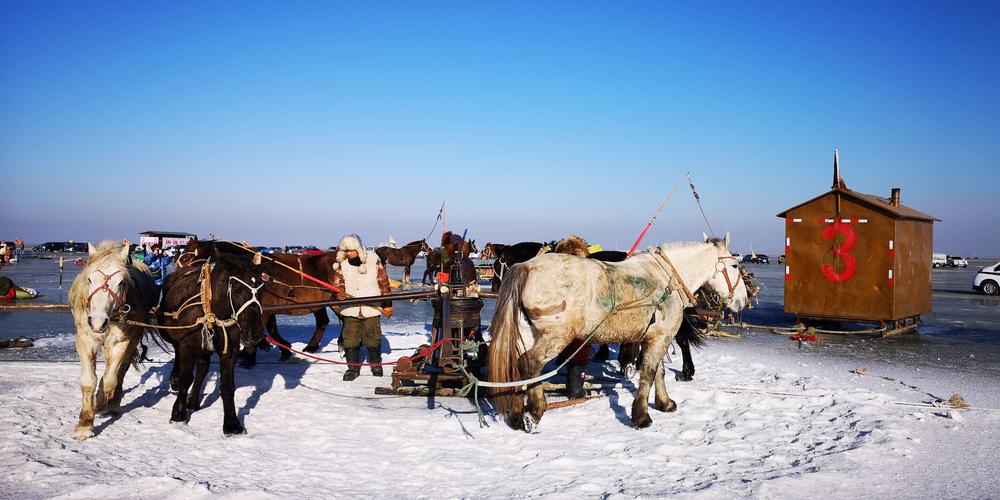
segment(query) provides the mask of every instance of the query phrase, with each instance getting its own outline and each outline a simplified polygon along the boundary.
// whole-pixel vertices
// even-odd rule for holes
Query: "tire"
[[[1000,294],[1000,287],[996,282],[989,280],[982,282],[981,289],[984,294],[991,295],[996,295]]]
[[[933,264],[932,268],[939,268],[942,266],[939,264]]]

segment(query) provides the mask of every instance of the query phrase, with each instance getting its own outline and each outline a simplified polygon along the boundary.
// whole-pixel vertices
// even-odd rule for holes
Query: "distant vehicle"
[[[742,263],[764,264],[769,264],[769,257],[765,254],[753,254],[743,256]]]
[[[306,246],[301,252],[302,255],[322,255],[323,251],[313,246]]]
[[[89,253],[89,246],[87,242],[69,242],[63,251],[67,252],[80,253]]]
[[[269,254],[274,252],[272,248],[273,247],[260,246],[256,246],[251,248],[262,254]],[[280,248],[279,251],[280,253]]]
[[[947,258],[947,265],[950,267],[956,267],[967,268],[968,264],[967,260],[960,256],[950,256],[950,254]]]
[[[786,263],[786,256],[787,255],[783,254],[778,257],[778,262],[779,264],[783,264]]]
[[[973,277],[972,288],[976,291],[989,295],[996,295],[1000,294],[1000,261],[993,265],[984,267]]]
[[[297,245],[294,245],[290,246],[286,246],[283,253],[292,254],[301,254],[305,248],[306,247]]]
[[[268,253],[282,253],[283,250],[282,247],[268,247],[269,251]]]
[[[35,252],[60,252],[65,250],[66,244],[65,242],[48,242],[38,245],[31,249]]]
[[[947,266],[948,264],[947,254],[939,253],[932,253],[932,268],[939,268]]]

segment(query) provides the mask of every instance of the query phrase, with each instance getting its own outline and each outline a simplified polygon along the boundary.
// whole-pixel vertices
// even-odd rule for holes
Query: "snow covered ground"
[[[0,313],[0,337],[48,335],[30,349],[0,350],[0,497],[122,498],[275,497],[610,497],[667,496],[725,498],[873,497],[878,498],[1000,498],[998,439],[1000,412],[973,410],[957,412],[898,404],[925,403],[959,393],[974,407],[1000,408],[1000,373],[996,356],[997,302],[974,296],[936,299],[935,314],[927,318],[929,334],[896,339],[830,338],[802,345],[771,334],[749,334],[738,340],[714,339],[694,357],[698,369],[693,383],[667,382],[679,411],[667,414],[652,410],[653,426],[640,432],[630,427],[628,416],[634,388],[631,381],[586,404],[549,411],[531,435],[513,431],[488,413],[489,427],[480,428],[474,406],[468,399],[378,396],[372,390],[390,382],[365,374],[353,383],[341,382],[341,366],[311,362],[280,363],[276,352],[263,353],[255,370],[237,370],[236,405],[249,434],[224,438],[215,374],[209,375],[204,406],[185,426],[167,422],[174,397],[167,389],[171,355],[153,349],[154,362],[126,375],[123,417],[97,419],[96,437],[82,443],[71,439],[81,401],[69,313]],[[384,323],[386,360],[406,355],[427,341],[429,305],[400,303],[392,320]],[[780,271],[757,269],[771,285],[754,313],[780,321]],[[311,317],[280,318],[282,332],[301,348],[312,332]],[[337,359],[338,324],[327,329],[323,355]],[[615,377],[616,365],[591,365],[591,375]],[[56,280],[39,276],[55,298]],[[664,362],[675,371],[681,366],[677,355]],[[979,318],[960,326],[955,316]],[[493,316],[489,300],[483,319]],[[866,367],[865,376],[851,372]]]
[[[79,407],[78,366],[73,363],[0,362],[0,494],[6,497],[163,497],[186,498],[220,495],[245,498],[276,497],[512,497],[551,495],[566,497],[626,497],[676,495],[706,497],[942,497],[997,497],[1000,489],[995,479],[1000,413],[971,410],[959,413],[896,404],[930,401],[929,397],[883,375],[915,386],[908,369],[869,365],[868,375],[854,375],[852,362],[798,350],[792,342],[779,348],[755,342],[717,339],[696,356],[698,370],[694,382],[667,384],[680,409],[669,415],[652,410],[653,427],[638,432],[630,427],[627,412],[632,400],[631,383],[583,405],[550,411],[531,435],[514,431],[490,417],[490,427],[480,428],[474,406],[464,398],[438,398],[429,408],[427,398],[373,395],[374,386],[388,385],[388,378],[365,376],[352,383],[341,382],[342,367],[312,362],[278,363],[276,352],[262,354],[263,363],[253,370],[239,370],[236,402],[249,434],[227,438],[222,435],[222,410],[211,375],[204,407],[185,425],[167,423],[174,397],[166,388],[170,355],[155,352],[157,361],[127,375],[123,417],[98,419],[95,438],[81,443],[71,439]],[[426,341],[426,324],[403,320],[390,321],[385,328],[393,360]],[[971,404],[1000,406],[977,398],[988,392],[988,380],[947,388],[937,396],[960,392]],[[43,341],[42,349],[73,342],[69,335]],[[283,327],[308,329],[303,318],[288,318]],[[333,342],[324,347],[327,356],[338,356]],[[679,370],[678,355],[667,366]]]

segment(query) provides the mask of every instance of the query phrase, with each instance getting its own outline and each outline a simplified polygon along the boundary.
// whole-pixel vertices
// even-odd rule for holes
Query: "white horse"
[[[705,242],[682,242],[660,245],[656,250],[639,254],[619,263],[607,263],[565,254],[544,254],[509,269],[501,288],[493,323],[488,366],[491,382],[505,383],[536,378],[547,361],[556,356],[574,339],[604,343],[641,343],[645,349],[640,380],[631,414],[633,425],[641,429],[651,424],[647,406],[650,384],[655,379],[655,407],[663,412],[675,411],[676,403],[667,396],[662,360],[682,321],[683,309],[692,305],[692,292],[706,286],[725,298],[728,308],[735,312],[748,304],[747,288],[737,267],[737,260],[728,252],[729,238],[728,232],[724,240],[710,240],[706,235]],[[538,423],[547,408],[542,385],[537,383],[528,388],[527,407],[518,389],[493,389],[497,409],[514,429],[526,428],[525,411]]]
[[[84,440],[93,436],[95,409],[114,415],[121,415],[122,380],[129,364],[134,361],[137,346],[145,328],[127,325],[125,320],[146,321],[148,312],[158,302],[158,291],[146,266],[140,262],[132,263],[129,254],[129,246],[106,240],[96,248],[89,244],[89,257],[86,265],[70,286],[69,300],[76,327],[76,346],[81,365],[80,383],[82,394],[82,407],[73,439]],[[99,385],[96,376],[96,357],[98,348],[102,349],[105,362],[105,369]]]

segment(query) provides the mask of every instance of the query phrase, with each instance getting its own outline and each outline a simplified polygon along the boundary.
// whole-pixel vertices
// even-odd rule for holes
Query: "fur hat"
[[[581,237],[577,235],[573,235],[555,244],[554,253],[559,253],[575,255],[580,257],[587,258],[589,243]]]
[[[351,250],[357,251],[360,261],[364,264],[367,260],[367,253],[363,245],[359,236],[355,234],[351,234],[343,237],[339,243],[336,258],[336,262],[333,266],[333,269],[339,269],[343,261],[347,260],[346,251]],[[367,272],[366,266],[359,266],[359,272],[363,274]]]

